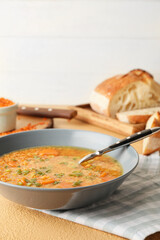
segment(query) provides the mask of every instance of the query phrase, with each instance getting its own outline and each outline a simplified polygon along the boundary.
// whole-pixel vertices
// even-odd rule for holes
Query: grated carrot
[[[100,176],[100,177],[104,177],[108,174],[106,172],[102,172]]]
[[[40,180],[39,183],[43,185],[50,184],[50,183],[54,183],[56,181],[53,179],[47,179],[45,180]]]

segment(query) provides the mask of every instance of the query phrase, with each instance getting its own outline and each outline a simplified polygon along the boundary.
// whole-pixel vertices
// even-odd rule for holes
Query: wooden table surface
[[[78,224],[65,220],[42,213],[25,207],[12,202],[0,196],[0,240],[63,240],[86,240],[90,239],[95,240],[120,240],[125,239],[102,231],[94,229]],[[104,129],[94,126],[85,123],[75,119],[69,121],[64,119],[54,119],[54,127],[57,128],[74,129],[78,129],[89,130],[108,134],[119,138],[123,138],[125,136],[120,135]],[[151,236],[147,237],[146,240],[160,240],[160,233],[156,233]],[[138,152],[141,153],[142,142],[138,142],[133,145]]]

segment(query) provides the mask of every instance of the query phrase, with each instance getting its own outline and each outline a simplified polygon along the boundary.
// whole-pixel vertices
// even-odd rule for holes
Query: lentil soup
[[[105,155],[96,158],[83,163],[79,166],[78,162],[81,158],[94,151],[88,150],[88,149],[73,147],[42,146],[44,147],[39,147],[29,148],[11,152],[0,157],[0,181],[7,182],[13,184],[24,186],[32,187],[55,188],[70,188],[75,187],[92,185],[108,181],[118,177],[122,175],[122,168],[120,164],[114,159],[109,156]]]

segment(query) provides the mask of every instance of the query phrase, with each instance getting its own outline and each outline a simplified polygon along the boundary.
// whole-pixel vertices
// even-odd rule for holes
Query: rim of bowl
[[[104,182],[92,185],[76,187],[68,188],[59,188],[61,189],[53,188],[43,188],[33,187],[21,186],[14,184],[9,183],[1,181],[0,180],[0,184],[9,186],[10,187],[17,188],[25,190],[38,191],[65,191],[78,190],[90,188],[94,188],[100,186],[105,185],[108,183],[110,183],[121,180],[123,178],[125,178],[132,173],[137,166],[139,162],[139,155],[135,149],[135,148],[130,145],[128,147],[135,153],[137,160],[134,166],[131,170],[124,173],[120,176],[114,179]],[[117,140],[121,140],[113,136],[107,134],[91,131],[87,130],[71,129],[38,129],[36,130],[32,130],[15,133],[8,135],[3,136],[0,138],[11,137],[12,135],[23,134],[33,132],[51,131],[75,131],[92,133],[104,135],[106,135]],[[32,148],[31,146],[30,148]]]
[[[18,103],[15,103],[9,106],[4,107],[0,107],[0,111],[1,113],[6,112],[7,112],[14,109],[15,107],[15,109],[18,108]]]
[[[17,104],[19,103],[15,103],[9,106],[1,107],[0,106],[0,110],[3,110],[12,108],[19,105]]]

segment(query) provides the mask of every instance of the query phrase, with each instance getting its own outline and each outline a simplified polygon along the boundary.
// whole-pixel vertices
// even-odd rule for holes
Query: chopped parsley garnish
[[[74,171],[70,174],[68,175],[70,176],[79,177],[83,176],[83,173],[79,171]]]
[[[66,162],[59,162],[61,163],[59,164],[68,165],[68,163]]]
[[[30,183],[35,184],[37,180],[37,178],[34,178],[30,180]]]
[[[17,160],[16,159],[12,159],[12,161],[16,162]]]
[[[37,187],[39,187],[43,184],[39,183],[35,183],[36,188]]]
[[[52,184],[55,185],[56,185],[60,183],[60,181],[56,181]]]
[[[79,180],[73,183],[73,185],[74,187],[79,186],[81,185],[82,181]]]
[[[26,175],[31,171],[27,170],[24,170],[22,174],[25,175]]]
[[[22,174],[22,170],[20,169],[18,169],[17,172],[17,174],[21,175]]]
[[[56,177],[60,178],[65,175],[63,174],[65,173],[58,173],[53,175],[57,176]]]

